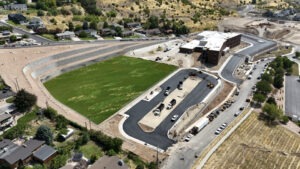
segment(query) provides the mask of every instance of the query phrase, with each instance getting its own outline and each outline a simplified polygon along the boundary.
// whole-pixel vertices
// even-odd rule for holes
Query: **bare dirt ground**
[[[243,124],[225,141],[211,157],[205,165],[204,168],[210,169],[219,168],[262,168],[266,169],[281,168],[300,168],[300,158],[299,154],[300,150],[300,137],[288,130],[279,125],[272,127],[266,126],[264,122],[258,120],[258,114],[253,112]]]
[[[214,108],[220,105],[220,103],[222,103],[230,93],[232,90],[234,86],[232,86],[234,85],[228,82],[224,81],[222,82],[224,86],[223,87],[222,93],[221,91],[220,94],[215,98],[214,99],[206,108],[203,112],[203,114],[207,114],[209,112]]]
[[[266,19],[262,18],[261,19],[253,18],[249,18],[243,17],[245,18],[235,17],[229,17],[222,20],[218,26],[219,31],[227,30],[243,32],[250,33],[263,37],[267,38],[276,39],[289,43],[300,44],[299,38],[300,34],[300,23],[298,22],[289,22],[287,21],[283,24],[279,22],[271,22]]]

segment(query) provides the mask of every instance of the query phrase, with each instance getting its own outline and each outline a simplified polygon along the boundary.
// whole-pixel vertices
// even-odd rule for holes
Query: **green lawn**
[[[141,94],[146,90],[175,70],[177,67],[140,59],[122,56],[111,59],[93,65],[69,72],[55,78],[49,81],[44,84],[53,96],[61,102],[85,116],[97,124],[102,122],[120,109],[125,105]]]
[[[93,155],[97,155],[95,156],[101,157],[103,154],[102,149],[98,146],[92,141],[89,141],[87,144],[79,148],[79,150],[83,153],[86,158],[91,159],[89,158]]]
[[[55,35],[51,34],[42,34],[41,36],[47,39],[49,39],[53,41],[58,41],[55,37]]]

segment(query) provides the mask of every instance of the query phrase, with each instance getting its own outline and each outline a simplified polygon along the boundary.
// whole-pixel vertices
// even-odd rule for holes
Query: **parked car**
[[[170,109],[174,108],[173,107],[176,103],[176,99],[172,99],[168,105],[166,109],[170,110]]]
[[[173,115],[171,119],[172,123],[173,122],[177,120],[179,116],[176,114],[177,115]]]
[[[223,123],[220,128],[223,129],[225,129],[227,127],[227,123]]]
[[[242,112],[237,112],[233,115],[236,117],[240,115],[241,113]]]
[[[219,127],[215,132],[216,135],[219,135],[222,131],[221,127],[220,129]]]
[[[164,94],[166,96],[168,96],[170,94],[170,90],[171,88],[172,87],[168,86],[165,91]]]
[[[240,107],[239,111],[240,109],[241,111],[244,110],[244,107]]]
[[[181,81],[180,80],[177,86],[178,89],[180,90],[184,89],[182,88],[183,82]]]

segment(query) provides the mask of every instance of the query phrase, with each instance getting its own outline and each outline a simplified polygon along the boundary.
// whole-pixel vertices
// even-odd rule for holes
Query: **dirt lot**
[[[286,42],[291,43],[299,44],[300,28],[300,24],[297,22],[290,22],[286,21],[284,24],[277,22],[273,22],[269,21],[266,19],[248,18],[244,17],[245,18],[233,17],[228,17],[221,21],[217,28],[221,31],[227,30],[243,32],[250,33],[257,35],[261,37],[276,39]]]
[[[258,113],[253,112],[249,117],[221,146],[211,157],[205,165],[204,168],[210,169],[215,168],[261,168],[265,169],[282,168],[300,168],[300,137],[288,130],[281,126],[272,127],[266,126],[264,122],[258,120]]]

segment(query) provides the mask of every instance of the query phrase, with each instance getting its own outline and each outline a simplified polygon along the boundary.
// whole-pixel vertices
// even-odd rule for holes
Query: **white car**
[[[176,121],[179,116],[176,114],[177,115],[173,115],[173,118],[172,116],[171,121]]]
[[[215,132],[216,135],[219,135],[222,131],[221,127],[220,129],[219,127]]]
[[[221,127],[219,128],[224,129],[227,127],[227,123],[223,123]]]

